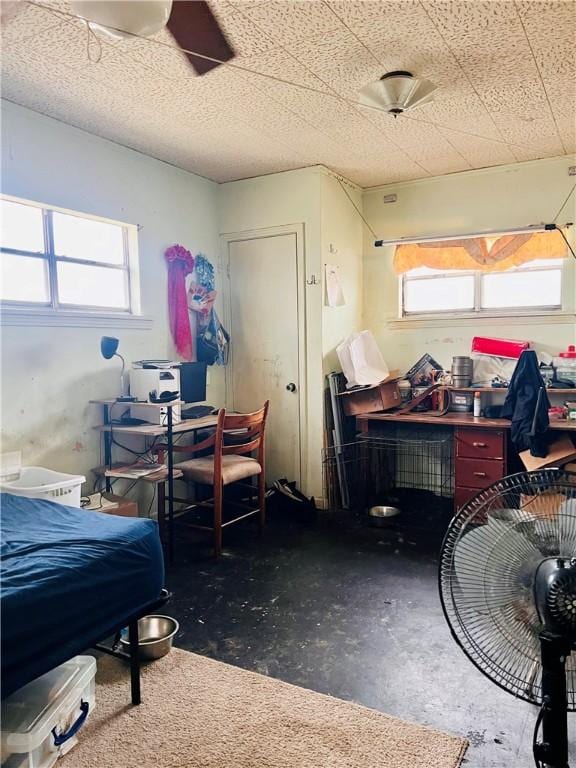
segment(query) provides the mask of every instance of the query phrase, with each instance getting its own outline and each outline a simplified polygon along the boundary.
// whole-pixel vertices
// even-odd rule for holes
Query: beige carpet
[[[464,739],[387,716],[371,710],[174,648],[168,656],[147,666],[142,673],[143,703],[138,707],[129,706],[128,669],[115,659],[105,657],[98,660],[96,707],[73,750],[57,763],[60,768],[457,768],[468,744]]]

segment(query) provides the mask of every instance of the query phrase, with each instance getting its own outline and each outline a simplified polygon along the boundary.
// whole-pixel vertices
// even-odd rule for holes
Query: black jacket
[[[533,350],[526,350],[521,354],[510,382],[508,392],[500,416],[512,419],[511,436],[515,449],[519,452],[529,449],[532,456],[545,458],[548,454],[549,436],[549,422],[548,411],[550,404],[543,379],[540,373],[537,356]]]

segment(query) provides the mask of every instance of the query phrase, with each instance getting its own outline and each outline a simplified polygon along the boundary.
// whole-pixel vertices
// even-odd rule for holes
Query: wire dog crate
[[[452,432],[420,425],[394,425],[392,429],[382,432],[361,434],[356,441],[344,445],[328,447],[323,453],[324,494],[330,509],[361,509],[377,504],[384,504],[395,492],[413,490],[426,491],[440,498],[453,497],[452,446]]]

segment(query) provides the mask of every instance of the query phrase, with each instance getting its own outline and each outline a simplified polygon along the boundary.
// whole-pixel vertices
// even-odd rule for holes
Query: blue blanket
[[[164,580],[163,558],[156,522],[147,519],[127,518],[72,508],[44,500],[26,498],[0,493],[1,531],[0,539],[2,636],[1,641],[2,693],[3,697],[61,663],[82,652],[114,631],[129,617],[146,610],[146,606],[159,598]]]

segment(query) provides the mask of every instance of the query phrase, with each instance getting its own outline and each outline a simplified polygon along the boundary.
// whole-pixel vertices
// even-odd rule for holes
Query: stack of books
[[[165,465],[157,463],[153,463],[140,461],[131,464],[125,465],[114,466],[110,469],[106,469],[105,476],[110,477],[133,479],[137,479],[154,473],[166,469]]]

